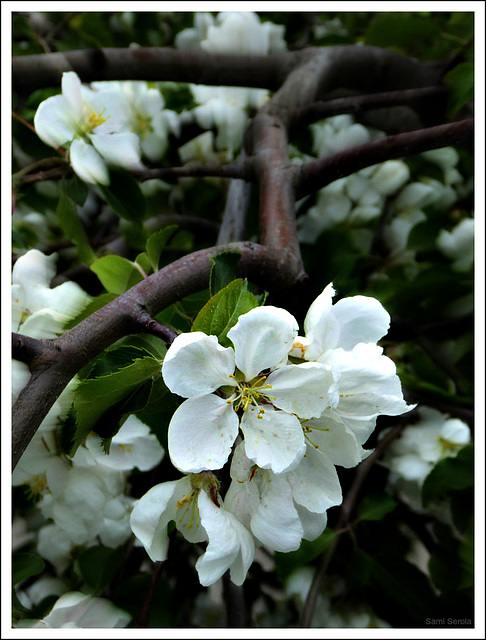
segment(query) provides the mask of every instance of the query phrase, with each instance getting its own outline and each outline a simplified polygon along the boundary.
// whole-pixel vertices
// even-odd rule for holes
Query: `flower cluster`
[[[388,332],[390,316],[376,299],[363,296],[345,298],[333,305],[334,289],[330,284],[310,307],[304,323],[305,336],[298,336],[298,323],[288,311],[270,306],[256,308],[242,315],[226,335],[233,346],[222,347],[217,338],[198,331],[179,335],[168,350],[161,373],[169,390],[185,399],[174,414],[169,427],[168,449],[172,464],[187,476],[179,480],[155,486],[136,503],[131,516],[131,528],[153,560],[165,560],[168,548],[167,525],[172,519],[189,542],[209,541],[207,548],[196,564],[201,584],[210,585],[229,568],[232,581],[241,585],[254,558],[255,544],[283,553],[297,549],[303,539],[315,540],[327,525],[327,510],[343,500],[335,466],[353,467],[370,453],[363,448],[375,426],[378,415],[399,415],[411,409],[404,400],[394,364],[375,343]],[[222,468],[230,458],[231,483],[223,501],[219,491],[219,482],[212,472]]]
[[[217,133],[215,140],[212,132],[206,132],[183,147],[181,153],[185,162],[194,154],[199,153],[206,157],[214,143],[218,150],[227,154],[230,160],[240,148],[244,131],[248,121],[248,109],[259,109],[268,97],[268,91],[264,89],[253,89],[238,87],[214,87],[190,84],[191,91],[198,106],[191,110],[181,114],[181,124],[195,120],[202,127],[206,129],[216,128]],[[259,18],[254,12],[220,12],[215,19],[210,13],[195,13],[194,28],[185,30],[177,34],[175,44],[177,48],[201,50],[212,53],[235,53],[261,55],[285,51],[284,27],[268,22],[261,23]]]
[[[92,433],[72,458],[63,454],[60,447],[58,429],[60,422],[66,419],[78,381],[75,376],[58,398],[27,447],[13,473],[13,486],[24,485],[45,520],[38,532],[37,552],[61,571],[68,565],[74,548],[91,543],[98,537],[105,546],[116,547],[128,539],[130,535],[129,516],[134,501],[125,494],[128,475],[132,469],[148,470],[157,465],[163,457],[163,449],[148,427],[131,415],[111,441],[110,455],[104,455],[101,438]],[[12,295],[13,299],[12,330],[33,338],[54,338],[63,333],[66,322],[74,318],[91,299],[76,283],[69,281],[51,289],[50,284],[55,274],[55,256],[46,256],[38,250],[32,250],[17,259],[12,274]],[[30,371],[26,364],[13,359],[12,396],[13,402],[30,378]]]
[[[70,162],[75,173],[85,182],[106,185],[110,183],[109,166],[131,169],[143,169],[142,155],[152,161],[160,160],[167,150],[169,133],[178,133],[178,118],[175,112],[164,109],[164,102],[160,91],[141,81],[113,82],[95,82],[90,87],[83,85],[75,72],[64,72],[62,76],[62,94],[48,98],[39,105],[34,118],[34,124],[37,135],[49,146],[68,149]]]
[[[449,457],[455,457],[463,447],[467,445],[471,439],[470,429],[462,420],[450,417],[431,407],[421,406],[418,410],[419,420],[414,424],[405,427],[400,437],[391,443],[382,462],[389,470],[388,487],[391,491],[397,493],[415,512],[424,512],[421,495],[421,490],[425,479],[439,461]]]

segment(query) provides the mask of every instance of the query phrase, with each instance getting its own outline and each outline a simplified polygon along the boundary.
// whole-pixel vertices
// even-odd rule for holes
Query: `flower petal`
[[[324,452],[334,465],[342,466],[346,468],[352,468],[361,462],[370,453],[362,448],[358,443],[355,435],[352,430],[339,420],[339,415],[331,411],[325,411],[320,418],[306,421],[306,427],[311,430],[307,437],[317,446],[319,450]]]
[[[335,318],[332,312],[332,299],[335,294],[332,284],[329,284],[310,306],[304,322],[304,327],[306,335],[311,344],[306,348],[305,357],[308,360],[315,360],[330,348],[335,346],[339,333],[339,327]]]
[[[58,95],[45,99],[39,106],[34,117],[34,126],[37,134],[41,140],[51,147],[56,148],[64,145],[73,139],[77,132],[77,124],[69,103],[64,96]]]
[[[235,372],[234,350],[230,348],[225,348],[218,344],[217,336],[208,336],[201,332],[193,332],[178,335],[167,352],[162,369],[162,375],[167,386],[173,393],[188,398],[193,398],[208,394],[222,386],[235,385],[234,379],[229,377]]]
[[[323,452],[315,450],[312,446],[308,446],[306,454],[300,464],[288,475],[294,501],[314,513],[322,513],[329,508],[342,503],[342,494],[338,476],[333,464]]]
[[[95,133],[89,135],[90,140],[97,151],[108,163],[128,169],[144,169],[140,156],[140,144],[138,136],[134,133],[130,132],[121,132],[109,134]]]
[[[270,469],[275,473],[280,473],[287,470],[301,459],[305,451],[305,441],[301,425],[297,417],[282,411],[278,411],[269,405],[265,405],[265,413],[262,415],[258,413],[258,409],[251,407],[244,413],[241,423],[241,428],[244,434],[246,455],[262,469]]]
[[[196,473],[204,470],[222,468],[227,460],[234,442],[238,433],[238,418],[231,405],[221,398],[213,394],[184,401],[173,415],[168,432],[168,445],[170,458],[175,467],[186,473]]]
[[[303,529],[303,538],[309,541],[313,541],[322,534],[327,525],[327,512],[319,513],[314,513],[308,510],[304,507],[298,504],[294,504],[299,516]]]
[[[133,533],[142,544],[153,562],[166,560],[169,542],[167,534],[167,524],[176,517],[175,508],[169,504],[179,481],[172,481],[155,485],[137,502],[131,514],[130,525]]]
[[[228,337],[235,345],[236,365],[245,375],[248,382],[260,372],[276,365],[287,355],[291,348],[298,329],[297,322],[293,316],[284,309],[269,306],[267,307],[258,307],[239,317],[237,324],[227,333]]]
[[[263,544],[276,551],[287,552],[295,550],[299,547],[303,533],[302,525],[293,501],[287,475],[276,475],[266,471],[266,482],[262,492],[260,504],[251,521],[251,529],[256,538]]]
[[[276,400],[272,401],[275,406],[288,412],[296,414],[301,418],[319,417],[326,407],[337,404],[337,390],[333,374],[330,367],[317,363],[308,362],[298,365],[287,365],[280,368],[270,374],[267,379],[271,395]]]
[[[207,534],[209,542],[205,552],[197,561],[196,566],[200,581],[203,586],[209,586],[218,580],[229,567],[231,574],[231,580],[238,585],[243,584],[248,570],[254,558],[254,544],[251,534],[232,514],[221,507],[217,507],[210,499],[205,492],[201,490],[198,500],[198,504],[201,523]]]
[[[340,329],[337,346],[350,351],[357,343],[375,343],[387,333],[390,325],[390,317],[379,301],[371,297],[358,295],[358,296],[344,298],[336,303],[333,308],[333,312]]]
[[[83,181],[94,184],[99,183],[107,186],[110,182],[108,170],[104,160],[95,149],[92,145],[88,144],[82,139],[74,139],[70,148],[70,160],[72,167],[75,172]]]

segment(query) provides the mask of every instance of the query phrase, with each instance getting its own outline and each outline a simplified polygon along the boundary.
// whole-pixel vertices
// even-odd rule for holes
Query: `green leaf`
[[[358,509],[358,518],[361,520],[381,520],[386,515],[395,509],[397,503],[393,499],[387,492],[372,492],[365,496],[361,502]]]
[[[143,276],[139,268],[132,262],[120,256],[112,255],[108,255],[97,259],[90,265],[90,269],[97,275],[105,289],[110,293],[113,293],[118,295],[123,293],[142,280]]]
[[[81,180],[76,176],[70,179],[66,179],[64,182],[66,193],[70,199],[74,201],[77,205],[82,206],[84,205],[89,191],[87,185]]]
[[[113,170],[110,173],[110,186],[100,185],[100,189],[106,201],[113,211],[121,217],[134,222],[141,222],[144,217],[146,209],[146,201],[138,183],[128,172]]]
[[[82,444],[91,430],[95,427],[105,413],[110,417],[109,411],[116,405],[138,390],[146,382],[153,376],[160,376],[161,365],[159,360],[151,356],[143,356],[135,359],[129,364],[108,375],[87,379],[80,383],[75,392],[74,407],[76,419],[74,431],[69,434],[70,443],[63,442],[72,457],[80,444]],[[142,353],[144,350],[136,350]]]
[[[327,527],[322,534],[313,541],[302,540],[300,547],[295,551],[287,553],[276,552],[275,557],[277,576],[280,581],[284,581],[289,574],[295,569],[309,563],[323,552],[336,536],[335,532]]]
[[[116,299],[117,295],[112,293],[104,293],[92,299],[84,309],[76,316],[72,319],[67,321],[63,328],[66,331],[70,329],[78,324],[83,320],[91,315],[96,311],[100,309],[110,302]]]
[[[77,558],[77,565],[82,578],[92,589],[94,593],[98,593],[104,587],[112,581],[118,571],[123,552],[123,548],[114,549],[108,548],[100,545],[88,548],[82,551]]]
[[[214,335],[218,337],[219,341],[223,346],[227,346],[231,344],[227,336],[228,331],[237,323],[239,316],[260,305],[258,301],[252,293],[248,290],[247,280],[239,279],[233,281],[223,289],[213,296],[201,310],[196,317],[193,324],[192,331],[201,331],[209,335]]]
[[[58,218],[59,224],[67,238],[75,244],[78,250],[81,262],[86,263],[91,263],[95,259],[95,255],[90,245],[84,228],[79,217],[76,204],[67,194],[65,190],[63,190],[56,209],[56,213]]]
[[[45,567],[45,564],[41,557],[37,555],[29,553],[15,553],[12,558],[12,574],[13,586],[32,576],[42,573]]]
[[[474,448],[471,443],[459,451],[457,456],[443,459],[436,464],[425,480],[422,487],[422,499],[424,506],[447,496],[451,491],[460,490],[473,486],[474,480]]]
[[[449,87],[448,108],[449,117],[455,116],[459,110],[474,98],[474,64],[470,62],[463,62],[455,67],[444,76],[444,82]]]
[[[146,252],[151,265],[154,272],[158,270],[159,266],[159,259],[162,251],[165,246],[174,235],[178,229],[178,225],[169,225],[152,234],[148,239],[146,245]]]
[[[225,287],[236,278],[236,268],[237,264],[241,258],[241,252],[225,251],[210,258],[212,264],[209,287],[211,296],[215,295],[218,292]]]
[[[395,49],[400,48],[404,49],[418,42],[430,40],[439,35],[441,31],[440,25],[436,21],[420,16],[414,16],[406,15],[398,13],[379,13],[372,22],[366,32],[365,39],[365,44],[383,47],[391,47]]]

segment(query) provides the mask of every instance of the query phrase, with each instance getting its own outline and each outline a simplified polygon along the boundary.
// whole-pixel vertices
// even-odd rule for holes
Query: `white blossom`
[[[287,356],[297,332],[297,322],[287,311],[273,307],[259,307],[241,316],[228,335],[234,346],[225,348],[218,344],[217,338],[200,332],[179,335],[168,350],[162,369],[164,381],[172,392],[186,398],[174,414],[169,427],[169,454],[174,465],[185,473],[220,468],[226,463],[240,427],[245,437],[247,455],[262,468],[269,468],[278,474],[300,461],[306,448],[300,418],[318,417],[326,407],[336,402],[334,377],[329,367],[319,363],[287,364]]]
[[[449,457],[455,457],[460,450],[471,441],[470,430],[466,423],[456,418],[451,418],[437,410],[426,406],[422,406],[418,409],[419,421],[406,427],[398,438],[391,443],[382,462],[390,470],[389,481],[389,487],[397,492],[417,511],[423,510],[421,498],[421,488],[425,479],[437,462]]]
[[[17,259],[13,267],[12,276],[12,330],[34,338],[54,338],[63,333],[65,323],[81,312],[92,298],[84,292],[79,285],[71,281],[65,282],[53,288],[49,286],[55,274],[55,262],[57,258],[55,255],[48,256],[33,248]]]
[[[125,628],[131,620],[131,615],[115,606],[112,602],[104,598],[93,597],[80,592],[69,592],[62,595],[55,603],[49,614],[41,620],[22,620],[15,624],[15,628]]]
[[[232,481],[225,498],[226,507],[252,532],[258,542],[273,550],[284,552],[296,550],[300,545],[302,538],[313,540],[319,536],[327,525],[327,509],[341,503],[342,497],[339,481],[334,465],[325,452],[308,445],[303,459],[292,471],[276,474],[269,470],[261,469],[248,458],[245,452],[245,444],[241,443],[234,453],[231,466]]]
[[[40,104],[34,117],[34,125],[38,136],[49,146],[68,148],[70,161],[74,170],[82,180],[91,183],[110,184],[108,165],[114,165],[129,169],[143,169],[140,159],[140,145],[138,136],[128,129],[127,123],[130,117],[130,107],[127,101],[120,99],[120,92],[114,88],[100,92],[96,92],[83,85],[75,72],[64,72],[61,80],[62,94],[48,98]]]
[[[464,218],[450,231],[443,229],[439,234],[436,241],[437,246],[442,253],[447,257],[452,260],[452,268],[459,272],[464,272],[470,270],[473,264],[474,258],[474,220],[471,218]]]
[[[174,521],[177,528],[189,542],[208,542],[205,552],[196,562],[196,568],[202,586],[208,586],[214,583],[229,569],[231,580],[239,586],[243,583],[254,556],[254,545],[252,537],[235,516],[226,510],[218,493],[217,482],[213,475],[206,472],[201,474],[187,476],[176,481],[162,483],[151,488],[136,504],[131,515],[131,527],[134,534],[142,544],[153,561],[166,560],[168,548],[167,526],[170,521]]]

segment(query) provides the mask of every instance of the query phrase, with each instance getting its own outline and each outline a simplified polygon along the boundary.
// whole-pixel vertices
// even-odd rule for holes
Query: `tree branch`
[[[348,176],[364,168],[388,160],[416,154],[432,149],[454,146],[470,145],[473,141],[474,123],[473,118],[419,130],[386,137],[358,146],[306,164],[302,166],[296,189],[298,199],[323,187],[340,178]]]
[[[30,363],[32,375],[28,383],[21,392],[13,408],[13,427],[12,446],[14,467],[50,408],[67,384],[80,369],[106,348],[122,337],[140,331],[139,319],[142,312],[150,318],[180,299],[191,293],[202,290],[208,286],[211,266],[210,257],[222,251],[239,251],[242,256],[238,264],[237,273],[266,288],[277,289],[289,287],[296,283],[301,275],[300,267],[288,251],[246,242],[228,244],[192,253],[170,264],[142,281],[110,303],[90,316],[58,338],[48,342],[48,349],[42,349]]]
[[[312,123],[332,116],[344,114],[355,114],[367,110],[396,105],[408,105],[422,102],[440,96],[446,96],[448,91],[445,85],[437,86],[391,91],[347,97],[315,102],[296,109],[292,117],[290,134],[294,135],[298,130]]]
[[[83,82],[110,80],[123,80],[170,81],[211,85],[225,85],[277,89],[286,76],[290,67],[294,61],[294,55],[290,53],[267,55],[213,54],[200,51],[179,50],[167,47],[131,47],[129,48],[105,48],[78,50],[14,57],[12,61],[13,83],[13,90],[19,94],[26,95],[39,88],[51,86],[59,86],[63,72],[75,71]]]

